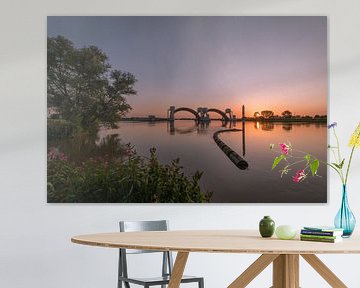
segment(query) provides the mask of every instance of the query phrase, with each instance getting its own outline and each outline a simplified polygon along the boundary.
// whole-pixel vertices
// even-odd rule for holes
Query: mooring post
[[[246,106],[242,105],[242,143],[243,155],[244,157],[246,153],[245,146],[246,148],[245,141],[245,107]]]

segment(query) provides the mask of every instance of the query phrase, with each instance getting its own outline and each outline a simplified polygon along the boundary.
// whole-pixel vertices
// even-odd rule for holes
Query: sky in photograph
[[[223,110],[230,107],[240,118],[242,105],[246,106],[246,116],[252,116],[256,111],[271,110],[278,114],[287,109],[299,115],[327,114],[327,17],[166,17],[100,17],[86,16],[72,17],[58,16],[48,18],[48,37],[61,35],[72,41],[76,47],[95,45],[107,54],[112,68],[130,72],[134,74],[138,80],[136,84],[137,95],[129,97],[128,101],[133,109],[129,116],[142,116],[153,115],[165,117],[169,106],[195,108],[200,107],[217,108]]]

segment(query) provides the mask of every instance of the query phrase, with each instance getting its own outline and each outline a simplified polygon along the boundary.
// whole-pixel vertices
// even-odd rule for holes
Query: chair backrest
[[[130,232],[151,231],[167,231],[169,226],[167,220],[158,220],[154,221],[121,221],[119,222],[120,228],[120,232]],[[141,250],[131,249],[130,249],[126,249],[126,254],[130,254],[151,253],[155,253],[160,251]]]
[[[168,251],[164,252],[158,251],[143,250],[129,249],[119,249],[119,276],[123,276],[128,277],[127,266],[127,259],[126,255],[129,254],[152,253],[159,253],[159,252],[163,253],[162,274],[164,276],[172,273],[173,261],[171,253]],[[119,221],[120,228],[120,232],[157,231],[167,231],[169,227],[167,220],[160,220],[156,221]]]

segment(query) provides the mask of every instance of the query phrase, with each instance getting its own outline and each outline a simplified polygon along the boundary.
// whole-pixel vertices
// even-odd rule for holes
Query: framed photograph
[[[320,16],[259,17],[251,16],[216,17],[112,16],[49,16],[47,39],[47,162],[47,194],[49,203],[327,203],[327,180],[326,165],[319,166],[315,177],[303,177],[300,184],[296,173],[305,163],[304,176],[311,173],[311,162],[296,152],[306,151],[315,159],[327,162],[327,18]],[[299,158],[298,163],[287,166],[283,147],[296,147],[290,157]],[[278,155],[283,155],[277,164]]]

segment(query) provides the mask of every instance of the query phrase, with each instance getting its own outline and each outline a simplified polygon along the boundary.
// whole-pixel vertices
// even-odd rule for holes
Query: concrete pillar
[[[175,106],[170,106],[169,110],[168,111],[168,118],[170,121],[174,121]]]

